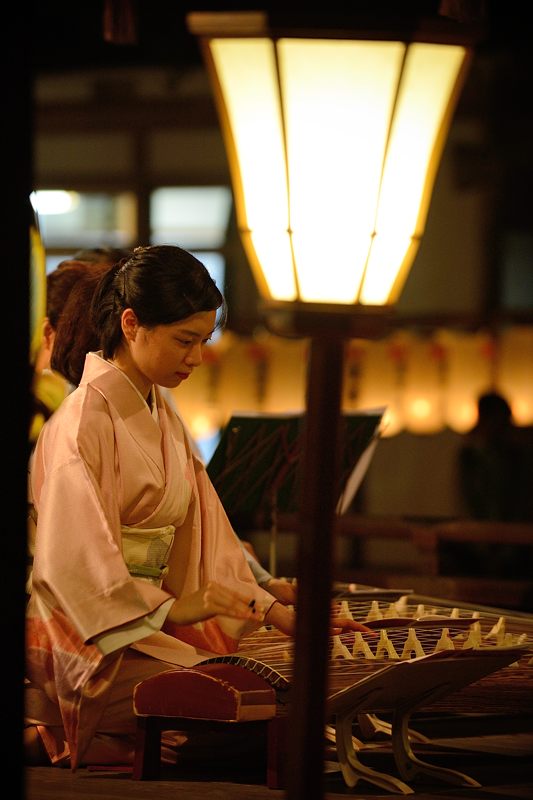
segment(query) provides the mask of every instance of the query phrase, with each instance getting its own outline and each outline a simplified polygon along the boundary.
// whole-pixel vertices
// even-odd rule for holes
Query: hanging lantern
[[[503,331],[500,337],[499,358],[497,378],[498,388],[510,403],[515,423],[520,426],[526,426],[533,425],[533,326],[516,326]]]
[[[361,408],[386,408],[381,427],[381,436],[390,437],[399,433],[404,428],[403,407],[403,376],[405,367],[406,351],[405,345],[396,338],[371,342],[366,350],[362,363],[357,406]]]
[[[430,340],[413,335],[409,339],[403,386],[403,407],[405,427],[412,433],[423,434],[434,433],[441,429],[443,424],[441,402],[441,370],[439,360],[434,357],[433,352],[434,345]]]
[[[444,420],[447,426],[458,433],[464,433],[473,427],[477,419],[477,402],[479,395],[491,386],[495,351],[492,336],[486,332],[471,333],[458,331],[442,330],[435,337],[447,351],[447,362],[446,379],[443,389],[443,406]]]

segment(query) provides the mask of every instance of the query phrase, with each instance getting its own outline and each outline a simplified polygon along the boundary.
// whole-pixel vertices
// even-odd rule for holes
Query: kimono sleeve
[[[149,615],[171,597],[168,593],[151,584],[133,579],[128,572],[121,550],[120,519],[118,501],[120,490],[119,475],[115,465],[113,427],[110,419],[103,414],[97,425],[88,425],[78,430],[76,437],[64,435],[64,426],[59,430],[53,430],[39,442],[40,453],[36,463],[46,464],[46,469],[37,470],[34,487],[38,515],[33,576],[34,591],[44,596],[51,595],[54,601],[71,620],[84,641]]]

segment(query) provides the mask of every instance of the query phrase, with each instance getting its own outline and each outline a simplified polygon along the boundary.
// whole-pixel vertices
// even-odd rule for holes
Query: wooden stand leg
[[[285,773],[286,755],[287,729],[288,718],[285,716],[278,716],[268,721],[267,726],[267,785],[269,789],[284,789],[286,786],[286,777]]]
[[[211,721],[158,717],[138,716],[137,721],[136,739],[132,778],[136,780],[156,780],[160,778],[161,764],[161,736],[163,730],[197,731],[208,730],[226,730],[229,735],[241,728],[240,724]],[[257,735],[266,729],[267,754],[266,763],[266,783],[269,788],[278,789],[285,788],[286,782],[285,769],[288,719],[285,715],[270,719],[243,723],[248,729],[251,736]]]
[[[136,780],[156,780],[160,777],[161,757],[161,729],[159,720],[148,717],[138,717],[137,721],[136,742],[132,778]]]

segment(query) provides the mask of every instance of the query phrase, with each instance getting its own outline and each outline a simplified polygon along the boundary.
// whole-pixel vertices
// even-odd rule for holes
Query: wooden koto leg
[[[392,743],[395,762],[402,777],[411,780],[420,774],[424,774],[441,779],[454,784],[466,786],[481,787],[480,783],[466,774],[456,770],[431,764],[422,760],[415,755],[411,747],[409,736],[409,720],[411,715],[410,711],[397,710],[394,714],[392,726]]]
[[[389,736],[392,736],[392,724],[382,719],[373,713],[357,714],[357,720],[358,726],[362,734],[365,739],[371,739],[378,733],[383,733]],[[417,741],[423,743],[429,743],[431,739],[409,727],[408,734],[410,741]]]
[[[350,788],[363,778],[383,787],[404,793],[413,793],[403,782],[396,783],[393,777],[368,769],[359,760],[356,750],[362,749],[352,737],[353,718],[362,713],[374,713],[379,710],[392,711],[392,747],[396,765],[402,778],[409,780],[422,773],[456,784],[479,787],[479,783],[472,778],[458,771],[429,764],[415,756],[411,748],[409,723],[412,712],[423,707],[430,707],[433,702],[513,662],[529,652],[524,647],[511,646],[480,649],[471,648],[458,651],[445,650],[426,656],[395,662],[363,678],[329,698],[330,711],[336,716],[337,749],[342,772]]]
[[[345,783],[349,788],[353,788],[361,780],[365,780],[385,790],[405,795],[414,793],[413,789],[397,777],[380,772],[365,765],[358,758],[356,749],[363,749],[363,744],[356,739],[352,734],[354,713],[340,713],[336,714],[335,737],[339,763]]]

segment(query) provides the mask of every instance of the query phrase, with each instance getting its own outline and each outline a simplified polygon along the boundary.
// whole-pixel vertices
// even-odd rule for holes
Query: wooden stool
[[[285,750],[286,716],[277,712],[275,691],[265,680],[255,673],[239,665],[220,663],[208,663],[190,669],[182,668],[171,669],[142,681],[135,687],[133,697],[134,712],[137,718],[136,743],[132,778],[138,780],[155,780],[159,778],[161,766],[161,732],[171,730],[187,733],[224,731],[230,733],[245,726],[250,736],[261,734],[267,737],[267,767],[266,782],[269,788],[284,788],[283,766]]]

